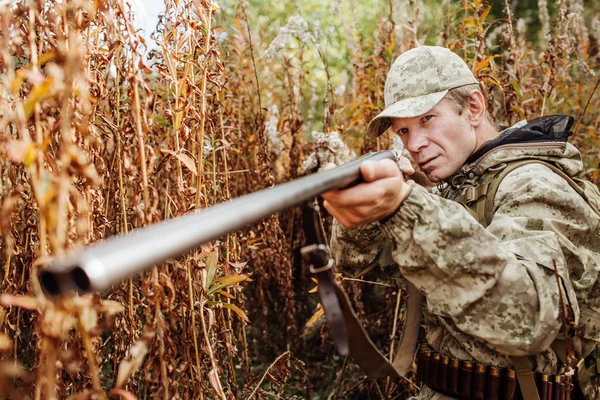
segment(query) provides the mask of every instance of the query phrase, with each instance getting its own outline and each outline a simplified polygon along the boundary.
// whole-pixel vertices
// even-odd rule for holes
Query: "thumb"
[[[401,174],[397,164],[393,161],[389,159],[385,159],[378,161],[364,161],[361,165],[360,169],[362,177],[365,181],[370,182],[381,179],[399,176]]]
[[[398,166],[404,175],[413,175],[415,172],[415,170],[411,163],[407,158],[403,157],[402,157],[397,162]]]

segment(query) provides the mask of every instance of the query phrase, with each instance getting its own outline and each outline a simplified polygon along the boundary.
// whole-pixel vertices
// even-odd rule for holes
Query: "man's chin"
[[[436,183],[440,182],[443,179],[438,177],[434,174],[426,174],[426,175],[431,182]]]
[[[444,173],[444,171],[441,171],[437,169],[434,169],[430,171],[423,171],[429,180],[433,183],[437,183],[449,177],[451,174]]]

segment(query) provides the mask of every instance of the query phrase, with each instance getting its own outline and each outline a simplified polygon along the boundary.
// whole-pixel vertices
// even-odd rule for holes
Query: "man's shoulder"
[[[550,186],[557,189],[568,190],[572,185],[565,179],[569,179],[567,175],[557,173],[557,167],[546,161],[540,160],[524,160],[513,167],[506,165],[510,170],[505,173],[502,180],[499,184],[498,191],[512,192],[521,188],[526,187],[532,189],[538,187],[545,189]]]

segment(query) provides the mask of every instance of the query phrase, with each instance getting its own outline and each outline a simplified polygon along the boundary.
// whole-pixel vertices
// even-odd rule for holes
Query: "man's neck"
[[[474,152],[475,152],[486,142],[494,139],[498,137],[499,133],[490,122],[486,119],[483,123],[476,128],[476,138],[477,136],[476,146]]]

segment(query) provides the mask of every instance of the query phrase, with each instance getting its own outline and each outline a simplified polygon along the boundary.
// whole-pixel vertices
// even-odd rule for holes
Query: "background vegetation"
[[[348,360],[338,358],[321,319],[309,320],[318,309],[312,282],[298,255],[303,241],[297,209],[282,213],[246,231],[236,232],[102,293],[52,301],[43,296],[36,275],[53,257],[74,248],[292,179],[306,172],[303,163],[318,151],[334,153],[336,132],[356,154],[390,146],[392,138],[364,139],[365,124],[383,108],[382,88],[387,71],[397,54],[420,44],[442,44],[462,55],[482,82],[492,114],[501,125],[550,113],[571,113],[579,121],[573,140],[583,151],[589,177],[598,183],[600,109],[598,100],[600,23],[598,2],[577,0],[514,0],[489,4],[483,1],[375,0],[313,1],[165,0],[166,10],[154,34],[159,47],[150,46],[135,29],[125,0],[25,0],[3,5],[0,11],[0,235],[0,397],[13,399],[258,398],[405,398],[417,389],[411,379],[370,381]],[[402,315],[402,290],[394,285],[370,283],[377,277],[364,276],[344,282],[377,343],[387,351],[396,338]]]

